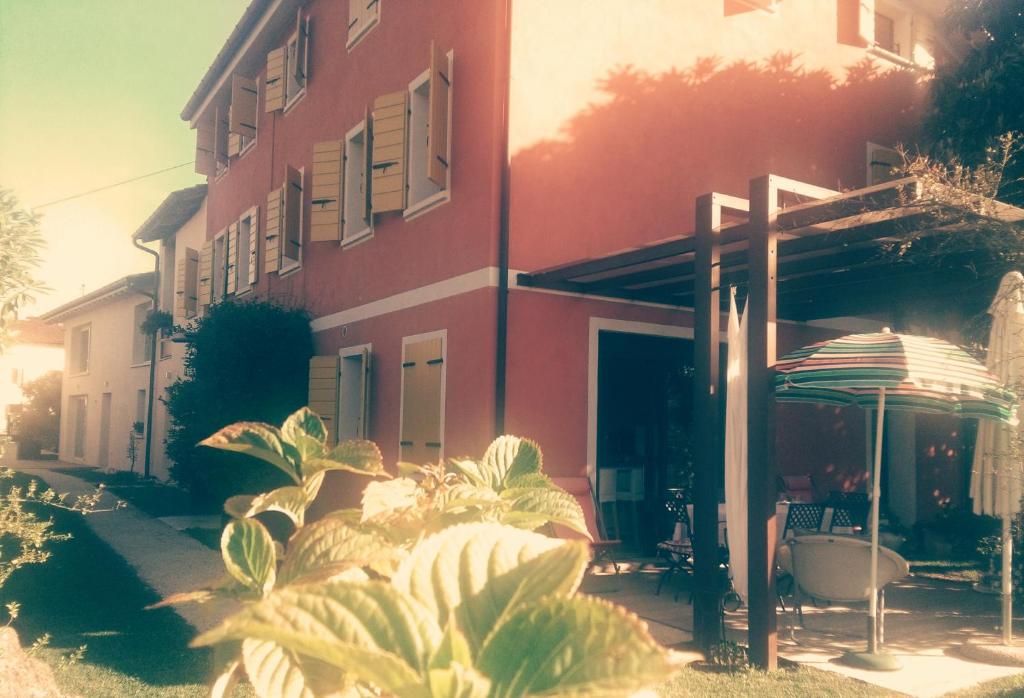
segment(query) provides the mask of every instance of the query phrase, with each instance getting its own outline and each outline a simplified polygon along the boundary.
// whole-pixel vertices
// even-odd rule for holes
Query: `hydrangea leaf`
[[[276,467],[287,474],[296,483],[300,482],[297,466],[298,455],[294,448],[290,446],[282,439],[281,432],[275,427],[266,424],[254,422],[239,422],[223,428],[199,443],[203,446],[245,454],[262,460]]]
[[[261,523],[252,519],[234,519],[227,524],[221,536],[221,553],[227,572],[236,580],[247,587],[265,593],[273,587],[275,580],[276,559],[272,537]]]

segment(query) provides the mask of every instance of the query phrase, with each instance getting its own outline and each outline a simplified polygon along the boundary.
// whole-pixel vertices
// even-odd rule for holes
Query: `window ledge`
[[[406,221],[411,220],[449,201],[451,197],[449,188],[444,190],[411,205],[403,211],[403,216]]]
[[[301,262],[296,262],[291,264],[287,267],[281,267],[278,272],[279,278],[283,278],[289,276],[293,274],[301,269]]]
[[[872,46],[868,48],[868,53],[876,57],[900,66],[906,68],[926,73],[933,73],[934,69],[919,64],[910,59],[878,46]]]
[[[86,371],[75,373],[70,373],[68,374],[68,378],[75,378],[84,377],[89,375],[89,371],[87,369]]]
[[[346,44],[346,49],[350,51],[361,42],[364,37],[379,23],[379,13],[374,19],[366,24],[359,32],[356,36],[348,40]]]
[[[254,137],[251,141],[244,146],[236,157],[236,160],[240,160],[247,154],[254,149],[254,148],[258,140]]]
[[[307,88],[304,86],[297,94],[287,101],[282,111],[282,115],[286,115],[298,104],[303,100],[307,92]]]
[[[150,361],[147,360],[142,362],[134,363],[130,364],[129,368],[136,368],[145,367],[150,365]]]
[[[363,229],[342,239],[341,242],[341,246],[343,249],[351,247],[357,244],[368,240],[373,237],[373,227],[368,226]]]

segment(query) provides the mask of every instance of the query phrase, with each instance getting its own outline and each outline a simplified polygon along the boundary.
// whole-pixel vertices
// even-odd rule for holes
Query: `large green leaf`
[[[248,639],[242,642],[242,655],[246,673],[259,698],[315,698],[322,695],[336,694],[345,684],[343,674],[337,668],[319,661],[300,656],[272,642],[261,640]]]
[[[518,488],[504,490],[500,497],[510,503],[511,509],[502,515],[502,522],[519,528],[534,529],[546,523],[553,523],[565,526],[591,539],[582,508],[574,496],[558,488],[550,489],[533,488],[523,489]]]
[[[204,446],[246,454],[270,463],[284,472],[295,482],[300,482],[297,465],[298,455],[295,449],[282,440],[280,430],[267,424],[252,422],[240,422],[225,427],[199,443]]]
[[[430,669],[428,678],[431,698],[487,698],[490,690],[490,681],[475,670],[458,663],[455,663],[445,669]]]
[[[679,667],[674,657],[651,637],[644,623],[623,608],[593,597],[578,596],[573,598],[550,598],[520,609],[506,618],[495,630],[478,656],[475,667],[492,681],[491,697],[498,698],[525,696],[627,695],[667,679]]]
[[[364,490],[362,501],[363,512],[361,520],[366,521],[381,515],[398,510],[415,508],[419,500],[419,491],[417,483],[413,480],[408,478],[397,478],[392,480],[380,482],[370,482]]]
[[[479,466],[481,475],[492,488],[499,492],[516,479],[542,472],[542,455],[539,447],[532,441],[509,435],[505,435],[497,438],[489,445]]]
[[[258,521],[251,519],[236,519],[229,522],[222,533],[221,542],[221,552],[227,572],[235,579],[247,587],[265,593],[274,586],[276,560],[273,540],[266,528]]]
[[[289,486],[278,488],[262,495],[255,496],[247,495],[239,495],[229,498],[225,503],[225,511],[230,515],[237,518],[245,518],[269,511],[274,511],[282,513],[289,517],[297,527],[303,526],[305,512],[318,494],[323,478],[323,472],[305,479],[301,486]]]
[[[422,541],[400,565],[392,581],[397,588],[408,593],[431,611],[439,624],[446,624],[452,614],[473,648],[478,649],[502,615],[519,605],[551,595],[567,595],[576,591],[589,559],[589,548],[584,541],[564,541],[498,524],[477,523],[454,526]]]
[[[371,567],[378,571],[388,569],[388,562],[393,556],[393,551],[387,541],[375,534],[358,530],[336,517],[327,517],[300,529],[294,534],[289,542],[288,550],[278,574],[279,584],[309,581],[311,576],[320,579],[352,567]]]
[[[302,459],[318,456],[322,454],[327,437],[327,432],[321,417],[307,407],[302,407],[287,418],[281,429],[281,434],[284,439],[295,446],[299,452]]]
[[[344,581],[327,584],[292,586],[275,590],[262,600],[252,604],[194,640],[192,646],[203,646],[226,641],[250,639],[271,641],[294,653],[323,661],[384,690],[406,696],[426,696],[426,675],[429,659],[435,652],[442,634],[436,622],[421,604],[384,582],[353,582]]]
[[[386,475],[383,465],[383,459],[379,449],[373,441],[353,439],[344,441],[327,453],[315,458],[311,458],[304,461],[302,466],[303,472],[307,476],[321,471],[336,470],[342,470],[358,474],[373,476]]]

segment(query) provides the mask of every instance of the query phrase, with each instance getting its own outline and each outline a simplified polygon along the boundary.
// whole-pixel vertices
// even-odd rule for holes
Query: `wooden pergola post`
[[[694,638],[699,648],[708,649],[719,639],[720,609],[717,567],[718,500],[715,475],[722,460],[722,449],[718,386],[719,382],[720,289],[720,253],[716,233],[721,224],[721,207],[715,200],[715,194],[706,194],[697,198],[695,228],[695,348],[694,425],[695,431],[694,454],[693,525],[695,581],[694,604]]]
[[[774,505],[776,491],[774,453],[775,449],[774,402],[772,398],[772,380],[776,354],[777,217],[779,187],[774,176],[768,175],[751,180],[748,249],[748,295],[746,308],[748,333],[747,361],[748,389],[748,571],[749,578],[748,635],[750,661],[757,668],[771,670],[777,668],[777,632],[775,574],[776,531]]]

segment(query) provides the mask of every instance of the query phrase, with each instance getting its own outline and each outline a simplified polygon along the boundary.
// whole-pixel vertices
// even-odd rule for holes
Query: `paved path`
[[[219,554],[203,545],[189,535],[182,533],[128,504],[124,509],[87,515],[86,522],[93,532],[131,565],[136,571],[140,579],[162,597],[198,588],[217,580],[224,574],[224,567]],[[95,492],[93,485],[79,478],[54,471],[77,466],[57,461],[18,461],[4,457],[6,466],[45,481],[51,488],[61,493],[68,492],[73,496]],[[199,631],[208,629],[232,611],[232,604],[225,602],[180,605],[173,607],[183,619]],[[115,498],[108,493],[103,496],[103,506],[112,506]]]

